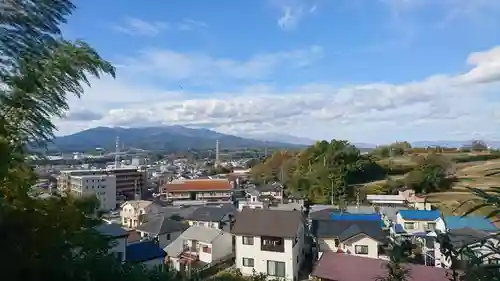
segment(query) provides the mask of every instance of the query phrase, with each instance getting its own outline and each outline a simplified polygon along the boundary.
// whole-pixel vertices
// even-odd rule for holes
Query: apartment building
[[[105,174],[101,175],[88,175],[70,176],[70,190],[71,194],[79,197],[92,196],[96,196],[100,203],[100,209],[105,210],[111,210],[116,208],[116,179],[115,175]]]
[[[166,200],[177,201],[200,200],[218,200],[229,201],[232,193],[232,186],[228,179],[187,179],[183,180],[175,180],[162,186],[162,199]]]
[[[118,202],[122,202],[135,199],[136,193],[143,194],[146,189],[147,183],[146,171],[141,171],[135,168],[116,168],[112,169],[90,170],[78,170],[62,171],[58,178],[57,188],[60,193],[71,189],[71,176],[96,175],[114,175],[116,179],[116,197]]]
[[[235,218],[236,221],[232,230],[235,237],[235,257],[236,267],[245,275],[251,275],[255,273],[263,273],[274,279],[278,278],[281,280],[297,281],[300,267],[304,260],[306,251],[305,246],[305,238],[304,219],[301,211],[288,211],[264,209],[256,209],[244,208]]]

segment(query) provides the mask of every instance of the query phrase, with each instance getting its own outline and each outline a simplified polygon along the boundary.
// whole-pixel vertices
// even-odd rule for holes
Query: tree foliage
[[[99,77],[103,74],[114,75],[114,68],[86,43],[81,41],[72,42],[62,38],[59,27],[75,8],[70,0],[9,0],[0,2],[0,156],[2,160],[0,167],[0,239],[3,280],[70,280],[74,281],[145,280],[175,280],[186,279],[176,273],[164,269],[148,270],[141,266],[121,262],[108,252],[113,242],[96,231],[95,226],[101,222],[96,211],[96,199],[76,199],[69,195],[61,198],[39,199],[30,197],[30,189],[36,178],[31,168],[26,162],[26,147],[35,144],[43,144],[52,139],[55,128],[52,119],[63,116],[68,108],[66,100],[68,93],[79,97],[83,92],[83,86],[89,83],[90,77]]]
[[[385,178],[385,171],[368,156],[362,155],[358,149],[347,141],[334,140],[330,142],[320,141],[297,154],[285,151],[276,152],[263,163],[252,168],[252,175],[258,181],[280,181],[289,189],[294,192],[298,192],[306,196],[314,202],[324,202],[348,200],[353,199],[356,194],[355,184]]]
[[[443,191],[449,189],[454,178],[450,177],[450,169],[452,169],[452,164],[450,160],[441,154],[431,153],[431,154],[416,157],[414,161],[417,163],[417,167],[406,175],[405,180],[405,185],[410,188],[414,189],[416,193],[425,193]]]

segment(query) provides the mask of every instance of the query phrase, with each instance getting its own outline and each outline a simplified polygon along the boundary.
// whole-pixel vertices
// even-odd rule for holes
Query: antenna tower
[[[115,164],[114,162],[115,168],[119,168],[120,164],[119,156],[120,150],[120,141],[119,136],[116,137],[115,150]]]
[[[215,163],[218,164],[220,163],[220,145],[219,140],[216,140],[216,156]]]

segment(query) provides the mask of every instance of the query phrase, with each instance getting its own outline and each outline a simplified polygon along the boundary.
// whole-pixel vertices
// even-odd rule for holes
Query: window
[[[242,261],[244,267],[254,267],[254,259],[252,258],[243,258]]]
[[[334,239],[335,247],[337,247],[338,248],[340,244],[340,240],[337,238]]]
[[[488,258],[488,263],[491,264],[500,264],[500,259],[492,258]]]
[[[366,255],[368,254],[368,246],[366,245],[356,245],[355,248],[355,254]]]
[[[203,246],[202,248],[202,252],[207,253],[211,253],[211,248],[208,246]]]
[[[282,277],[284,278],[285,276],[285,263],[283,262],[274,261],[268,260],[267,263],[267,273],[269,276]]]
[[[211,228],[216,228],[215,225],[215,223],[211,222],[209,224],[210,229]]]
[[[413,222],[405,222],[404,224],[404,228],[407,229],[411,230],[415,229],[415,223]]]
[[[431,230],[435,230],[436,228],[436,223],[432,222],[428,222],[430,223],[427,223],[427,229]]]
[[[169,240],[171,239],[171,234],[169,233],[166,234],[166,239]]]
[[[242,239],[242,243],[245,245],[254,245],[254,237],[248,236],[243,236]]]

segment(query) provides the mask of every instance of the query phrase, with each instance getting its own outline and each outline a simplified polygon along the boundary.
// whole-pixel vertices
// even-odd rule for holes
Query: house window
[[[404,224],[404,228],[407,229],[411,230],[415,229],[415,223],[413,222],[405,222]]]
[[[366,255],[368,254],[368,246],[366,245],[356,245],[355,248],[355,254]]]
[[[211,253],[211,248],[208,246],[203,246],[202,248],[202,252],[207,253]]]
[[[254,259],[252,258],[243,258],[242,261],[244,267],[254,267]]]
[[[246,245],[254,245],[254,237],[248,236],[243,236],[242,239],[243,244]]]
[[[491,264],[500,264],[500,259],[494,258],[488,258],[488,263]]]
[[[169,233],[166,234],[166,239],[169,240],[171,239],[171,234]]]
[[[432,222],[428,222],[430,223],[427,223],[427,228],[428,230],[432,230],[432,231],[436,229],[436,223]]]
[[[340,240],[337,238],[334,239],[335,247],[337,247],[338,248],[340,244]]]
[[[211,222],[209,224],[210,229],[211,228],[215,228],[215,223]]]
[[[280,277],[284,278],[285,276],[285,263],[283,262],[267,260],[267,273],[269,276]]]

